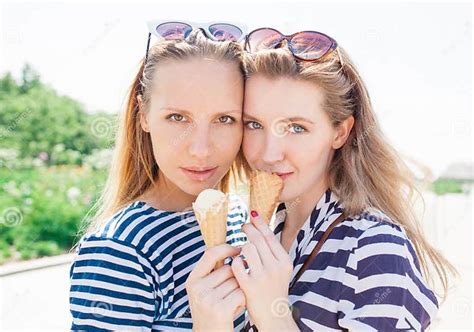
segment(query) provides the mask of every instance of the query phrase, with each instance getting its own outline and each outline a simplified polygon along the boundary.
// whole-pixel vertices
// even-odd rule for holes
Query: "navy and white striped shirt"
[[[198,223],[192,210],[181,212],[170,212],[156,209],[139,200],[121,210],[94,234],[87,234],[82,238],[76,251],[77,255],[70,269],[70,309],[73,319],[71,330],[81,330],[172,331],[193,329],[185,283],[189,274],[203,254],[205,246]],[[233,245],[243,245],[247,238],[241,231],[241,226],[247,219],[248,215],[246,207],[238,196],[230,194],[227,234],[227,243]],[[234,321],[234,328],[238,331],[243,328],[245,316],[243,311]]]
[[[301,331],[338,331],[342,330],[361,331],[421,331],[426,329],[433,320],[438,308],[437,299],[423,279],[415,250],[402,227],[391,222],[388,217],[378,210],[372,208],[359,216],[346,219],[334,228],[313,261],[295,284],[289,295],[293,316]],[[334,193],[328,189],[319,201],[299,232],[289,251],[294,266],[293,279],[328,227],[343,211],[343,207]],[[275,215],[275,233],[280,240],[286,212],[284,204],[280,204]],[[255,325],[248,321],[245,330],[255,330]]]

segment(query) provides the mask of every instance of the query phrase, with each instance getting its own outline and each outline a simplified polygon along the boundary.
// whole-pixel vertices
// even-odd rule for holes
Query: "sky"
[[[41,79],[59,92],[79,100],[89,112],[99,111],[118,112],[123,109],[126,93],[146,48],[147,31],[146,22],[153,19],[187,20],[196,22],[223,21],[244,22],[250,30],[265,26],[273,27],[287,34],[303,30],[318,30],[331,36],[346,49],[358,68],[368,88],[377,117],[388,140],[404,156],[429,167],[435,176],[442,174],[449,164],[459,162],[473,162],[472,128],[473,124],[472,99],[472,4],[468,2],[459,3],[427,2],[416,3],[402,2],[387,3],[297,2],[196,2],[190,3],[173,1],[133,2],[116,1],[24,2],[2,0],[0,4],[0,76],[9,71],[18,77],[23,66],[27,61],[39,72]]]

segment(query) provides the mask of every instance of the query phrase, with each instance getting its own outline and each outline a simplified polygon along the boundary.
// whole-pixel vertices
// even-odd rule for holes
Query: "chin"
[[[280,195],[279,201],[282,202],[291,202],[297,199],[302,193],[296,192],[292,188],[284,187],[284,188],[281,194]]]
[[[203,191],[203,190],[212,188],[212,189],[216,187],[216,185],[213,185],[213,181],[191,181],[187,183],[182,187],[183,191],[190,195],[197,196]],[[186,190],[183,189],[185,188]]]

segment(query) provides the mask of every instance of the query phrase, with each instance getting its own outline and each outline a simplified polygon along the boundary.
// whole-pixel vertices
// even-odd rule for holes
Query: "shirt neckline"
[[[147,209],[151,209],[156,212],[168,213],[173,214],[184,214],[192,212],[194,214],[192,207],[189,208],[185,210],[179,211],[165,210],[156,208],[150,205],[144,201],[142,200],[137,200],[136,202],[135,200],[135,204],[140,206],[142,207],[146,207]]]
[[[290,247],[289,254],[293,261],[293,265],[295,268],[293,272],[296,273],[296,268],[300,259],[309,249],[316,233],[320,230],[325,230],[332,221],[329,221],[331,215],[333,215],[343,211],[343,207],[339,202],[337,195],[328,188],[320,198],[313,209],[310,215],[306,220],[298,232],[296,237]],[[276,227],[275,225],[274,233],[279,241],[281,242],[281,235],[285,224],[286,214],[286,207],[284,203],[281,203],[277,208],[275,219]]]

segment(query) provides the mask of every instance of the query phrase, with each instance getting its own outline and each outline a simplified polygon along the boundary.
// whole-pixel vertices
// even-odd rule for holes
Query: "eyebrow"
[[[300,121],[305,122],[312,124],[314,124],[314,122],[306,118],[298,116],[299,117],[292,117],[284,119],[282,119],[283,121],[296,122]],[[260,120],[252,116],[248,115],[247,116],[244,112],[243,118],[258,122],[260,122]]]
[[[188,115],[192,115],[192,112],[188,111],[188,110],[171,107],[161,107],[160,110],[166,111],[170,111],[182,113]],[[230,110],[228,111],[220,112],[214,115],[217,116],[223,116],[228,114],[239,113],[239,114],[243,112],[240,110]]]

